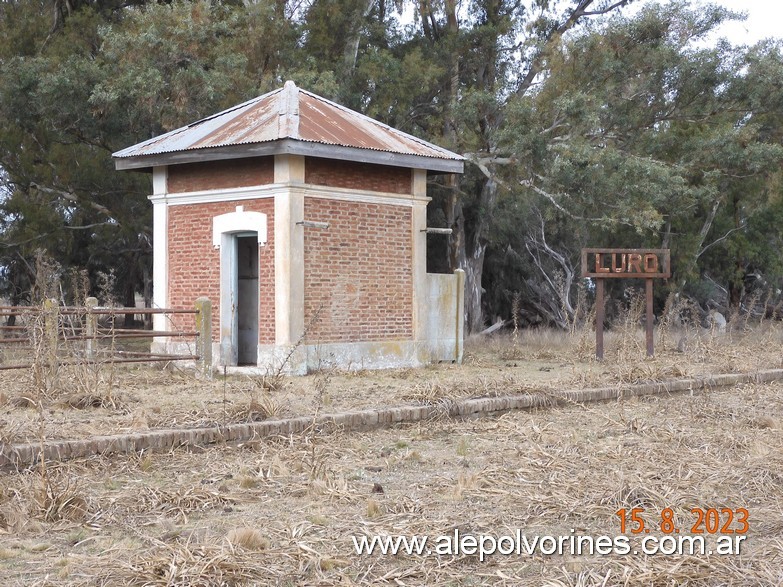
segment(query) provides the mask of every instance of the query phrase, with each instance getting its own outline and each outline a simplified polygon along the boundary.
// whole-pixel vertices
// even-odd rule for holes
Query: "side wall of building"
[[[312,221],[329,223],[329,229],[305,228],[304,249],[305,295],[305,315],[308,343],[327,342],[362,342],[413,339],[413,298],[411,230],[411,207],[306,197],[304,202],[305,218]]]

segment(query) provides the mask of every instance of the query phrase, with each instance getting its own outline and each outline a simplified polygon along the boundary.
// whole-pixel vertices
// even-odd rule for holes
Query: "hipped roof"
[[[163,165],[288,153],[447,172],[462,173],[464,157],[386,125],[298,87],[290,80],[284,87],[183,127],[124,149],[113,154],[117,169],[143,169]]]

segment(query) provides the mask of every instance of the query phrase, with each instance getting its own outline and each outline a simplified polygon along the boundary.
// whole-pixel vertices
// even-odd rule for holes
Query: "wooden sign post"
[[[669,278],[671,274],[669,249],[609,249],[587,248],[582,250],[581,259],[581,276],[596,279],[596,359],[603,359],[604,350],[603,337],[604,307],[604,278],[645,278],[646,313],[646,336],[647,356],[652,357],[654,353],[653,336],[653,278]]]

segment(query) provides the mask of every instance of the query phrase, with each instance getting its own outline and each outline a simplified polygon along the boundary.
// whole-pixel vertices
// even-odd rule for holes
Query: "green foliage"
[[[501,171],[509,187],[521,183],[530,189],[509,188],[509,198],[527,198],[541,208],[551,239],[575,258],[581,246],[670,246],[673,251],[675,282],[681,287],[705,274],[730,288],[741,288],[744,275],[759,270],[772,282],[781,283],[780,263],[761,259],[772,239],[762,233],[772,228],[780,210],[769,204],[770,190],[780,191],[773,181],[783,161],[780,139],[780,66],[780,46],[773,44],[744,49],[722,44],[710,49],[693,44],[727,15],[720,10],[695,11],[684,5],[650,5],[632,19],[617,18],[574,35],[549,51],[549,72],[536,94],[513,97],[508,106],[506,123],[498,132],[499,151],[513,163]],[[589,235],[581,243],[562,238],[556,226],[564,221],[577,233]]]
[[[122,27],[103,26],[100,30],[102,40],[100,55],[108,72],[110,64],[119,65],[113,74],[93,86],[89,102],[97,117],[112,124],[117,131],[123,131],[125,140],[142,140],[178,127],[242,101],[254,92],[256,83],[247,75],[248,63],[247,56],[239,52],[245,37],[239,34],[245,22],[239,13],[204,2],[153,5],[130,14],[123,20]]]
[[[36,249],[44,248],[65,268],[87,268],[93,276],[121,265],[116,294],[127,301],[150,274],[151,234],[148,177],[114,171],[110,152],[198,119],[281,85],[287,79],[396,127],[467,155],[469,161],[464,177],[433,186],[430,223],[454,228],[454,237],[430,242],[430,267],[445,271],[462,266],[487,295],[469,303],[470,327],[479,326],[484,315],[509,314],[509,292],[524,291],[529,298],[546,290],[542,272],[565,271],[583,246],[671,246],[676,276],[670,287],[711,295],[725,288],[729,302],[737,302],[752,275],[760,274],[770,287],[781,285],[780,235],[783,146],[783,57],[779,42],[742,47],[698,43],[731,14],[717,7],[692,7],[688,2],[649,3],[630,18],[615,11],[590,16],[608,3],[476,0],[464,6],[452,1],[408,4],[357,0],[318,0],[304,4],[275,0],[248,3],[204,0],[155,3],[106,0],[44,3],[18,0],[0,4],[0,286],[17,300],[29,292]],[[529,248],[543,239],[567,266],[551,256],[533,256]],[[532,303],[521,310],[533,321],[551,319]],[[402,10],[413,11],[413,22],[402,23]]]

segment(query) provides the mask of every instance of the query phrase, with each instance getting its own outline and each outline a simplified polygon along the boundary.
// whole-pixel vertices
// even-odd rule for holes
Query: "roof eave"
[[[376,164],[426,170],[444,173],[464,173],[464,161],[462,157],[451,159],[424,156],[350,147],[288,139],[277,141],[186,150],[167,153],[121,157],[115,157],[115,169],[120,170],[141,170],[159,166],[282,154],[291,154]],[[339,157],[334,156],[339,152]]]

